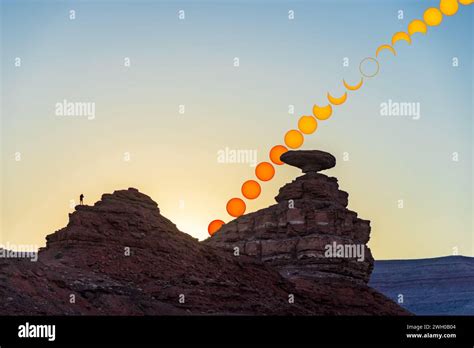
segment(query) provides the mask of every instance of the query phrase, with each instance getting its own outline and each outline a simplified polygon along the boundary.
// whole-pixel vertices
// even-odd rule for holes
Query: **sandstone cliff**
[[[320,283],[291,282],[267,265],[254,258],[246,256],[236,256],[226,251],[206,245],[178,230],[173,223],[161,215],[157,204],[149,197],[132,188],[104,195],[94,206],[77,206],[66,227],[48,236],[46,247],[40,250],[37,263],[24,259],[0,259],[0,315],[201,315],[224,314],[273,315],[388,314],[397,315],[408,314],[402,308],[362,283],[356,283],[342,279],[322,279]],[[290,295],[294,295],[294,304],[288,301]]]

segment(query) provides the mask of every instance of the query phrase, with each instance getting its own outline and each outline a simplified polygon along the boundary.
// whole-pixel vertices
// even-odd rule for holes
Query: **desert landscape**
[[[367,244],[370,232],[370,221],[357,218],[357,213],[347,210],[348,194],[338,189],[337,179],[317,172],[335,166],[335,158],[328,153],[320,151],[289,151],[281,159],[304,170],[305,174],[280,189],[275,205],[241,217],[225,225],[213,236],[202,242],[177,229],[171,221],[161,215],[157,204],[148,196],[133,188],[104,195],[94,206],[78,205],[70,217],[66,227],[46,237],[46,247],[39,250],[37,263],[24,259],[6,259],[0,261],[0,294],[5,300],[0,305],[0,313],[6,315],[237,315],[410,315],[408,311],[368,285],[374,262]],[[361,244],[364,248],[364,261],[357,261],[357,254],[347,258],[337,256],[325,257],[325,248],[335,243],[345,245]]]

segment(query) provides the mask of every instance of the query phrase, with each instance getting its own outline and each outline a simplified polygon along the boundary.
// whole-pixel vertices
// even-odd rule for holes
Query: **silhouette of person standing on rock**
[[[83,202],[84,196],[81,192],[80,197],[80,205],[83,205]]]

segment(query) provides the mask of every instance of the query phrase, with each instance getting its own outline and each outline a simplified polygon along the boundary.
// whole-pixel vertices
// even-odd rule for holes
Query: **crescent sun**
[[[380,46],[379,46],[376,51],[376,56],[377,58],[379,54],[382,50],[386,49],[390,50],[393,54],[394,55],[396,56],[396,52],[393,47],[387,44],[385,44]]]
[[[345,87],[349,90],[353,91],[357,90],[362,86],[363,82],[363,78],[362,76],[360,82],[356,85],[352,85],[352,86],[347,84],[345,80],[343,78],[343,83]]]
[[[313,114],[317,119],[321,120],[325,120],[329,118],[332,114],[332,106],[329,104],[323,107],[321,107],[315,104],[313,107]]]
[[[414,35],[412,34],[420,32],[418,33],[426,34],[427,32],[427,25],[421,20],[418,19],[411,21],[408,26],[408,31],[409,35]]]
[[[411,37],[407,34],[409,33],[403,32],[398,32],[394,34],[392,38],[392,46],[396,44],[395,43],[401,40],[405,40],[406,41],[410,44],[411,44]]]
[[[347,92],[345,92],[341,97],[337,98],[336,98],[330,95],[329,91],[327,94],[327,97],[330,103],[334,105],[340,105],[344,103],[346,101],[347,97]]]

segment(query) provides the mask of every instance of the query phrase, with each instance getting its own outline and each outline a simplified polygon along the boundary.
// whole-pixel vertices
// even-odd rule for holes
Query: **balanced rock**
[[[299,151],[288,151],[280,157],[281,161],[293,166],[300,168],[304,173],[313,172],[317,172],[334,167],[336,164],[336,158],[329,153],[323,151],[315,150],[301,150]]]
[[[307,173],[281,188],[276,198],[277,204],[261,210],[242,216],[226,224],[212,237],[206,243],[222,248],[231,250],[238,247],[241,253],[252,256],[276,268],[285,278],[319,279],[323,277],[337,277],[357,282],[368,283],[373,267],[373,258],[366,244],[369,240],[370,228],[370,221],[359,218],[356,212],[347,209],[348,194],[340,190],[337,179],[317,172],[335,166],[335,157],[323,151],[289,151],[281,156],[282,161],[300,168]]]

